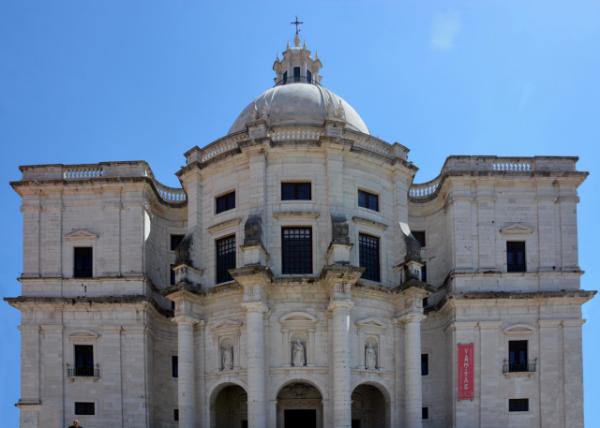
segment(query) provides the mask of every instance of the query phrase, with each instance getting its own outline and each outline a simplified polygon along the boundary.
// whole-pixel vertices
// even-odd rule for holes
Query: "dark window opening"
[[[75,376],[94,376],[94,366],[93,345],[74,345],[74,348]]]
[[[361,190],[358,190],[358,206],[376,211],[379,211],[379,199],[378,195]]]
[[[525,241],[507,241],[506,245],[507,255],[507,272],[526,272],[526,264]]]
[[[295,67],[293,68],[294,82],[300,82],[300,76],[301,78],[300,71],[300,67]]]
[[[182,241],[185,235],[181,234],[173,234],[171,235],[170,236],[170,249],[171,251],[175,251],[176,249]]]
[[[427,297],[422,299],[422,304],[423,308],[425,308],[429,306],[429,302]]]
[[[509,372],[524,372],[528,371],[528,340],[510,340],[509,343]]]
[[[175,268],[174,270],[175,265],[173,264],[171,264],[169,268],[170,270],[170,284],[173,285],[174,285],[176,281]]]
[[[232,235],[216,240],[216,282],[221,283],[234,280],[233,279],[228,270],[236,268],[236,244],[235,235]]]
[[[286,70],[283,74],[283,84],[286,84],[287,82],[287,80],[288,74]]]
[[[509,412],[525,412],[529,411],[529,400],[527,399],[509,399]]]
[[[364,267],[365,270],[361,276],[366,279],[379,282],[380,280],[380,258],[379,239],[380,238],[364,234],[359,234],[359,263],[360,267]]]
[[[415,238],[419,243],[421,247],[425,247],[426,245],[426,235],[425,231],[413,231],[412,233]]]
[[[179,421],[179,411],[178,409],[174,409],[173,412],[173,417],[174,421]]]
[[[289,182],[287,183],[281,183],[281,200],[312,200],[311,187],[311,182]]]
[[[424,376],[428,375],[429,373],[429,361],[428,354],[421,354],[421,375]]]
[[[177,378],[178,376],[178,357],[177,355],[173,355],[171,358],[171,362],[172,376],[173,378]]]
[[[284,227],[282,230],[282,274],[312,274],[312,231],[310,227]]]
[[[429,408],[427,407],[422,407],[422,419],[425,420],[429,419]]]
[[[216,213],[218,214],[225,211],[230,210],[235,208],[235,191],[233,191],[216,198]]]
[[[95,403],[93,402],[75,402],[74,405],[74,414],[77,415],[94,415],[95,413]]]
[[[423,265],[421,269],[421,281],[423,282],[427,282],[427,266],[424,262]]]
[[[351,428],[361,428],[361,420],[359,419],[352,419],[351,424]]]
[[[308,83],[312,83],[312,74],[310,70],[307,70],[307,81]]]
[[[78,278],[91,278],[93,275],[93,247],[74,247],[74,264],[73,277]]]

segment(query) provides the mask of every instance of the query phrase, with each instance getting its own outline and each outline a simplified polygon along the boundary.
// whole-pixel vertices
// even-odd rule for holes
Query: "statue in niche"
[[[221,348],[221,358],[222,370],[232,370],[233,368],[233,350],[231,345],[226,345]]]
[[[190,233],[185,236],[176,248],[175,251],[176,256],[176,260],[175,264],[178,265],[184,264],[192,266],[191,257],[193,242],[193,235]]]
[[[368,342],[365,348],[365,368],[368,370],[375,370],[377,367],[377,352],[374,346],[371,342]]]
[[[303,343],[300,339],[296,339],[292,347],[292,365],[295,367],[302,367],[306,365],[305,354],[305,347]]]
[[[250,215],[247,219],[244,225],[244,234],[245,232],[244,241],[244,245],[256,245],[261,244],[262,236],[262,218],[258,215]]]
[[[332,229],[332,242],[336,244],[343,244],[347,245],[350,244],[349,231],[349,225],[345,217],[346,216],[335,215],[331,215]]]

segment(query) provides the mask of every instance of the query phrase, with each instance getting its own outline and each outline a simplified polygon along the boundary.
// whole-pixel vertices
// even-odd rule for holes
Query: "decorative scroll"
[[[474,396],[474,343],[468,343],[466,344],[457,344],[457,350],[458,356],[457,360],[458,368],[458,400],[473,400]]]

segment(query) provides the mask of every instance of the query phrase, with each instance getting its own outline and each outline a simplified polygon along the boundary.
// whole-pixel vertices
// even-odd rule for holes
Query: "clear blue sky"
[[[0,248],[0,295],[18,296],[22,253],[19,199],[7,183],[19,178],[18,164],[69,163],[147,159],[162,182],[176,184],[174,173],[183,162],[182,153],[194,145],[202,146],[225,134],[234,118],[250,100],[272,84],[271,63],[294,33],[289,23],[297,13],[305,23],[302,34],[323,61],[323,84],[344,97],[360,112],[373,134],[389,141],[398,141],[411,148],[410,157],[419,167],[418,182],[436,177],[445,157],[452,154],[547,155],[580,155],[579,168],[592,173],[580,190],[579,223],[580,263],[585,272],[582,288],[598,289],[600,270],[596,256],[600,240],[599,213],[600,71],[600,3],[596,1],[366,1],[251,1],[131,0],[4,0],[0,2],[0,188],[2,199],[0,222],[4,244]],[[0,304],[0,415],[3,427],[16,426],[19,364],[18,312],[4,303]],[[599,331],[600,296],[585,306],[584,348],[587,427],[600,426],[600,398]]]

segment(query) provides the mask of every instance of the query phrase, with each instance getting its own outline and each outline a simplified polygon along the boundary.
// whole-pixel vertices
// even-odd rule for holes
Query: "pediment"
[[[87,229],[75,229],[65,235],[65,239],[76,240],[88,240],[97,239],[98,235],[95,233]]]
[[[519,335],[519,336],[532,334],[535,330],[532,326],[525,324],[514,324],[510,326],[509,326],[504,329],[504,334],[507,335]]]
[[[292,312],[286,314],[280,318],[280,322],[299,321],[308,321],[315,322],[317,321],[316,317],[308,313],[304,312]]]
[[[533,228],[525,223],[507,223],[500,229],[500,233],[510,235],[529,234],[533,233]]]
[[[211,326],[213,327],[210,327],[214,330],[238,329],[242,326],[242,322],[235,320],[228,319],[220,321]]]
[[[78,330],[70,333],[68,338],[72,341],[79,342],[92,342],[97,340],[100,336],[99,334],[93,331],[89,330]]]
[[[358,321],[357,320],[355,324],[360,327],[374,327],[385,328],[385,323],[377,318],[370,317]]]

